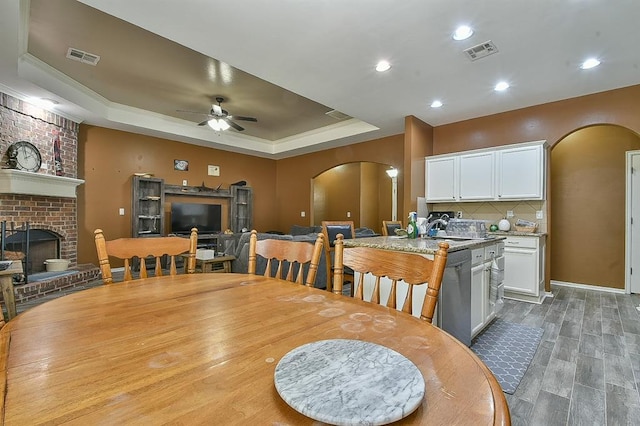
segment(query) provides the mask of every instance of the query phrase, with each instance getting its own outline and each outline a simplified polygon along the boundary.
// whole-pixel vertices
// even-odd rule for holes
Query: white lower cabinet
[[[545,236],[533,235],[531,236],[509,236],[505,241],[505,247],[504,254],[505,258],[504,287],[505,297],[518,300],[537,303],[541,303],[545,296],[544,283],[544,266]]]
[[[491,269],[493,258],[501,255],[497,251],[497,246],[494,244],[482,248],[472,250],[471,285],[471,333],[472,339],[481,331],[495,318],[495,306],[491,301],[490,297],[491,283]]]
[[[485,293],[488,297],[486,278],[487,277],[486,268],[484,263],[471,267],[471,333],[472,337],[479,333],[483,328],[485,324],[485,311],[487,303],[485,303]]]

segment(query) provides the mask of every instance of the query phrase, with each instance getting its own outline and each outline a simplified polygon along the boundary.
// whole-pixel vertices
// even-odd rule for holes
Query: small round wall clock
[[[36,146],[26,141],[18,141],[9,146],[7,152],[8,162],[11,167],[25,171],[36,172],[40,169],[42,162],[42,158],[40,153]]]

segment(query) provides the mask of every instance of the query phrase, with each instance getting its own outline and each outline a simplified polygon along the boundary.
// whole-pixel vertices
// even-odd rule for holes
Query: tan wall
[[[434,131],[433,127],[412,116],[405,117],[404,160],[404,173],[411,178],[404,181],[404,193],[408,195],[398,201],[399,206],[402,205],[405,213],[404,216],[399,213],[397,218],[405,223],[408,217],[409,212],[413,211],[417,211],[417,197],[425,197],[425,157],[433,155]]]
[[[556,280],[624,289],[625,263],[625,187],[626,151],[640,150],[640,137],[627,129],[616,126],[594,126],[579,130],[562,139],[552,150],[551,187],[553,237],[551,241],[551,278]]]
[[[629,87],[508,112],[441,126],[434,128],[433,155],[545,139],[552,148],[550,163],[553,167],[555,161],[554,146],[566,136],[585,127],[602,124],[614,124],[627,128],[638,135],[640,131],[640,85]],[[550,289],[548,279],[556,279],[569,282],[583,282],[622,288],[618,279],[615,284],[605,277],[614,267],[618,276],[621,266],[624,262],[624,256],[618,251],[614,262],[608,265],[601,262],[595,279],[586,280],[581,270],[583,263],[578,259],[585,259],[584,254],[573,250],[560,249],[555,240],[563,238],[569,245],[573,239],[586,240],[585,230],[575,231],[569,234],[566,230],[557,237],[556,232],[562,225],[554,226],[554,217],[572,215],[573,221],[588,222],[591,217],[588,211],[571,208],[570,212],[563,212],[562,203],[556,207],[555,203],[567,198],[575,191],[605,191],[613,185],[623,188],[625,184],[619,173],[615,181],[594,179],[589,188],[582,185],[562,186],[554,182],[554,177],[550,176],[548,186],[550,193],[547,200],[548,235],[547,254],[547,290]],[[624,243],[624,235],[619,232],[608,232],[606,237],[593,235],[589,244],[582,244],[583,252],[592,251],[594,247],[614,245],[620,248]],[[623,212],[624,204],[619,203],[608,207]],[[560,269],[562,279],[555,274],[557,265],[566,265]],[[588,171],[599,174],[596,163]]]
[[[314,191],[317,191],[324,196],[320,199],[318,197],[314,207],[313,225],[319,225],[324,220],[330,220],[334,221],[341,220],[353,220],[356,227],[360,226],[360,197],[361,183],[360,176],[361,170],[360,163],[350,163],[335,167],[321,174],[314,179]],[[351,212],[351,218],[347,217],[346,212]],[[285,233],[289,230],[281,230]]]
[[[79,227],[78,250],[78,263],[97,263],[93,239],[94,228],[103,228],[108,239],[131,236],[131,176],[137,172],[148,172],[170,184],[182,184],[182,179],[187,179],[189,185],[203,185],[214,188],[221,184],[223,188],[228,188],[230,184],[244,179],[254,190],[254,227],[263,230],[275,229],[278,225],[276,202],[276,161],[141,135],[98,127],[81,125],[79,134],[78,161],[78,177],[86,181],[78,190],[78,219]],[[189,160],[189,170],[182,172],[173,170],[173,159]],[[221,166],[220,177],[207,176],[208,164]],[[183,202],[202,200],[192,197],[178,198]],[[125,215],[120,217],[117,210],[121,207],[125,207]],[[173,196],[166,199],[168,203],[177,198]],[[227,228],[229,222],[221,224]],[[166,204],[165,211],[169,208]]]
[[[363,161],[385,164],[398,168],[402,171],[403,165],[403,135],[397,135],[366,142],[280,160],[277,163],[277,214],[279,221],[279,229],[286,232],[293,224],[308,226],[312,224],[310,214],[302,219],[299,212],[304,211],[308,212],[312,210],[311,187],[311,180],[322,172],[340,164]],[[403,216],[401,201],[403,197],[402,184],[404,175],[400,174],[398,178],[399,184],[398,198],[399,212],[399,218]]]
[[[314,208],[312,221],[314,225],[318,225],[324,220],[352,220],[355,227],[367,227],[375,231],[380,232],[382,220],[391,218],[391,181],[386,172],[389,166],[370,162],[358,162],[337,166],[322,173],[313,179]],[[351,212],[351,217],[347,217],[346,212]]]
[[[552,146],[565,136],[578,129],[595,124],[618,124],[640,134],[640,85],[526,108],[441,126],[434,127],[434,148],[433,155],[497,146],[528,141],[545,140]]]

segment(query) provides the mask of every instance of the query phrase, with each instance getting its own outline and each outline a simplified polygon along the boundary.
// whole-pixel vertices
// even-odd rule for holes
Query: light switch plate
[[[301,211],[301,217],[305,217],[306,216],[306,212],[305,211]]]
[[[208,165],[208,175],[211,176],[220,176],[220,167],[215,165]]]
[[[120,216],[124,216],[125,214],[125,209],[123,208],[119,208],[119,214]]]
[[[543,212],[542,210],[538,210],[537,212],[536,210],[536,219],[543,219]]]
[[[506,213],[506,217],[509,218],[513,218],[514,216],[514,212],[510,210],[509,209]]]

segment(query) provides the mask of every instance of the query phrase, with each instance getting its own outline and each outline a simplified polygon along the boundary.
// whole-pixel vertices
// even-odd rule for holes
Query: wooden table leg
[[[8,320],[10,320],[17,315],[13,282],[13,278],[12,275],[7,275],[3,276],[0,276],[0,285],[3,296],[4,302],[7,308]]]

